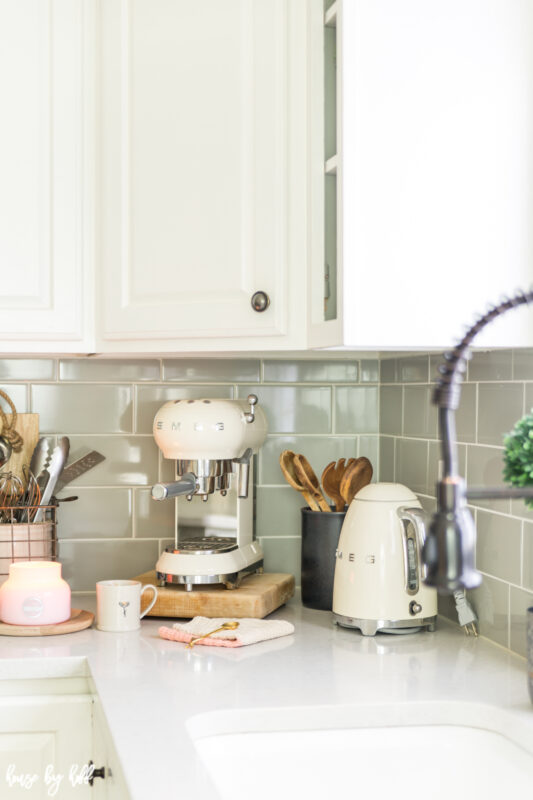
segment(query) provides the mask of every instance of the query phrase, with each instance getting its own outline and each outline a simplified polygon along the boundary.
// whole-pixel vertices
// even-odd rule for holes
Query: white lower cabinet
[[[130,795],[127,789],[121,766],[120,766],[112,738],[111,738],[99,698],[96,695],[93,699],[92,712],[92,743],[91,756],[96,768],[105,767],[105,779],[94,778],[92,799],[97,800],[129,800]]]
[[[98,698],[92,695],[29,695],[0,697],[0,797],[12,799],[42,800],[53,797],[63,800],[90,798],[94,800],[126,800],[130,798]],[[104,778],[94,776],[92,787],[87,781],[87,766],[91,760],[97,769],[105,768]]]
[[[88,695],[2,697],[0,707],[0,796],[8,798],[27,798],[43,800],[51,796],[59,798],[91,798],[91,787],[83,782],[83,771],[92,751],[92,729],[91,716],[92,698]]]

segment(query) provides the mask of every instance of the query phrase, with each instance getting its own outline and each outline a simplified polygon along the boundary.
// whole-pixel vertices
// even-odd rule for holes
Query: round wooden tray
[[[72,608],[70,619],[58,624],[28,626],[16,625],[0,622],[0,635],[9,636],[44,636],[66,634],[83,630],[91,626],[94,620],[94,614],[90,612],[79,609]]]

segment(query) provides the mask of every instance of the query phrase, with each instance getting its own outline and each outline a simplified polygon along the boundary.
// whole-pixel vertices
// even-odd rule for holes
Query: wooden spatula
[[[369,484],[372,478],[373,472],[372,464],[367,457],[359,457],[345,472],[342,478],[340,486],[340,492],[347,505],[351,503],[356,494],[365,486]]]
[[[310,509],[314,511],[320,511],[320,507],[314,498],[313,494],[308,490],[307,485],[302,483],[296,473],[294,465],[294,460],[296,455],[293,451],[285,450],[280,455],[280,467],[287,483],[294,489],[302,494]]]
[[[298,454],[294,458],[293,462],[295,471],[298,479],[301,483],[312,496],[318,504],[321,510],[327,512],[331,512],[331,509],[321,490],[318,478],[308,460],[302,454]]]
[[[321,478],[324,491],[333,501],[337,512],[343,511],[345,506],[345,502],[340,491],[340,486],[343,475],[355,462],[356,458],[350,458],[346,464],[345,459],[341,458],[338,462],[330,462],[323,471]]]

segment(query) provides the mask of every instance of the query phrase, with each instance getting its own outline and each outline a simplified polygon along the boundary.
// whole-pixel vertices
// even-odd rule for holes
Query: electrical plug
[[[478,636],[478,618],[473,608],[467,599],[464,590],[458,590],[453,593],[459,622],[467,635]]]

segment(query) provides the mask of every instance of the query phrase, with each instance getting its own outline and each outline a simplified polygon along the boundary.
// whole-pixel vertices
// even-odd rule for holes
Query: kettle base
[[[334,621],[341,627],[355,628],[359,629],[364,636],[375,636],[378,631],[383,633],[398,634],[409,634],[418,632],[423,629],[433,632],[436,628],[436,616],[415,619],[397,620],[377,620],[359,619],[333,613]]]

